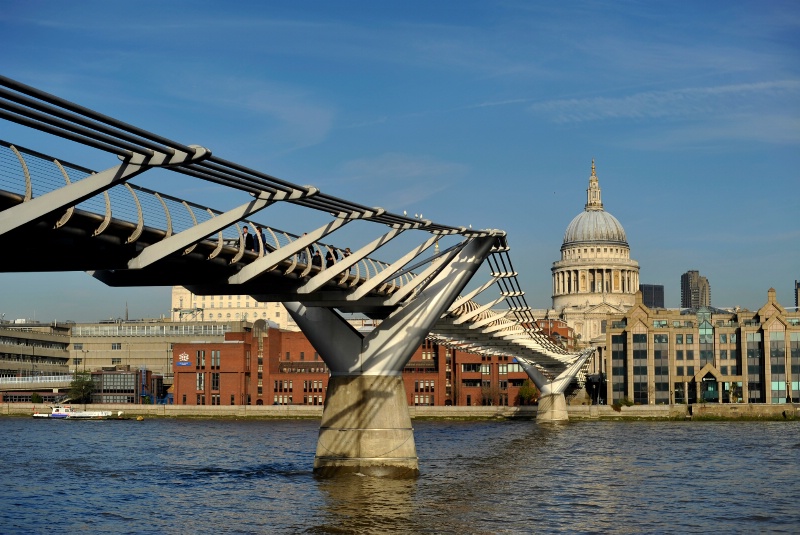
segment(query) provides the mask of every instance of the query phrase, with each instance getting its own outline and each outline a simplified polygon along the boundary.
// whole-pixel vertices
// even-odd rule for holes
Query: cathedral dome
[[[602,210],[591,210],[587,209],[575,217],[566,229],[563,242],[564,245],[583,244],[591,242],[612,243],[628,246],[624,229],[618,220],[611,214]]]
[[[598,243],[628,246],[626,235],[624,229],[618,220],[612,215],[603,209],[599,184],[593,160],[592,165],[592,171],[587,192],[587,201],[584,211],[576,216],[567,227],[564,237],[562,249],[571,246]]]

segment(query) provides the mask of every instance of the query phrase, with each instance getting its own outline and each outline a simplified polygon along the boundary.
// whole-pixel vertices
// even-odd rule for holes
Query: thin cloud
[[[778,81],[710,87],[691,88],[662,91],[642,92],[618,98],[606,97],[597,97],[577,99],[556,100],[534,104],[527,109],[534,113],[548,115],[557,123],[578,123],[614,119],[661,119],[675,117],[693,117],[725,112],[731,109],[753,108],[759,104],[769,105],[774,99],[800,92],[800,81],[794,80]]]
[[[352,160],[341,165],[339,174],[342,178],[337,182],[346,181],[366,195],[390,200],[384,207],[393,211],[413,206],[451,187],[469,170],[465,164],[443,161],[424,156],[414,156],[397,153],[387,153],[375,157]]]
[[[336,114],[334,108],[321,102],[305,88],[284,84],[234,78],[218,80],[214,84],[204,83],[194,85],[195,91],[183,91],[175,97],[220,107],[224,106],[235,109],[237,113],[244,113],[248,115],[248,121],[260,123],[258,130],[275,146],[283,147],[287,150],[295,150],[315,145],[326,140],[333,126]]]

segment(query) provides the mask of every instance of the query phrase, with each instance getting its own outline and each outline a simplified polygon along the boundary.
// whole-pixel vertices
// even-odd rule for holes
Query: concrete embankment
[[[690,405],[638,405],[627,407],[620,407],[618,411],[607,405],[573,405],[568,407],[569,418],[573,421],[590,420],[760,420],[800,419],[800,404],[728,404],[706,403]],[[164,418],[192,418],[321,419],[323,407],[298,405],[284,406],[201,406],[177,405],[94,404],[90,405],[70,404],[78,410],[99,410],[122,411],[125,417]],[[412,419],[461,419],[465,420],[484,419],[536,419],[537,407],[511,407],[485,406],[457,407],[451,406],[435,407],[420,406],[408,408]],[[51,410],[47,404],[13,403],[2,403],[0,407],[0,416],[29,416],[36,412],[45,414]]]

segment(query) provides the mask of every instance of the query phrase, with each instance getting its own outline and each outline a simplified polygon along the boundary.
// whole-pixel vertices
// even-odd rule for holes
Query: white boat
[[[83,411],[74,409],[68,405],[62,406],[51,406],[51,413],[34,413],[32,417],[37,418],[66,419],[98,420],[115,419],[124,419],[122,416],[123,412],[119,411],[115,414],[111,411],[104,410],[90,411]]]

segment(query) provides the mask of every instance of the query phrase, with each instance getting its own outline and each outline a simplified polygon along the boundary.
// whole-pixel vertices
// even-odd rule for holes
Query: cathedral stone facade
[[[547,315],[551,318],[564,320],[573,329],[580,345],[586,345],[594,342],[605,345],[605,320],[608,314],[624,313],[634,305],[636,293],[639,289],[639,264],[630,258],[630,249],[624,229],[618,220],[603,208],[600,187],[593,160],[584,211],[577,215],[567,227],[561,249],[561,258],[552,265],[552,308]]]

